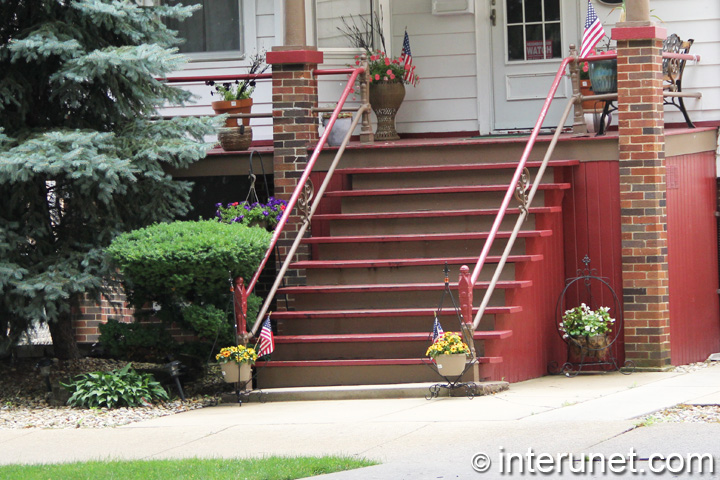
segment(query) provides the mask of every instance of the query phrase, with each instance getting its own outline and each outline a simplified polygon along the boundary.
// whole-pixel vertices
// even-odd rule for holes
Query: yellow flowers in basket
[[[462,339],[459,333],[453,332],[446,332],[435,341],[427,350],[426,354],[428,357],[435,358],[441,355],[461,354],[470,355],[470,350],[467,344]]]

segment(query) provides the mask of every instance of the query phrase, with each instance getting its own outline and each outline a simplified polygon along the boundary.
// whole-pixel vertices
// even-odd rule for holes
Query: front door
[[[579,44],[578,33],[577,2],[573,0],[489,0],[493,6],[490,21],[492,32],[492,40],[494,129],[498,131],[528,129],[534,126],[558,68],[563,57],[569,55],[569,44]],[[555,127],[566,103],[572,92],[570,81],[566,77],[559,89],[543,127]]]

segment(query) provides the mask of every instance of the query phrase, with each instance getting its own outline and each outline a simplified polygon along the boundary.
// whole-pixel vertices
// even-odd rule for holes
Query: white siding
[[[694,43],[690,52],[701,56],[700,63],[688,62],[683,77],[683,91],[691,92],[700,91],[703,95],[701,99],[685,98],[684,102],[693,121],[708,121],[720,119],[720,0],[651,0],[650,5],[652,10],[651,14],[660,18],[653,18],[661,27],[666,29],[668,35],[675,33],[685,40],[693,37]],[[619,16],[619,10],[610,13],[613,8],[594,2],[598,15],[609,35]],[[684,123],[683,116],[676,107],[666,106],[665,111],[665,123]]]
[[[397,115],[397,128],[400,133],[478,131],[475,35],[475,20],[473,15],[432,16],[431,11],[431,0],[404,0],[392,2],[392,36],[393,54],[400,55],[406,26],[408,32],[414,64],[421,81],[416,87],[408,86],[405,100]]]
[[[227,61],[199,61],[187,63],[184,69],[174,74],[178,76],[205,76],[238,74],[247,73],[248,57],[256,52],[270,50],[275,40],[273,2],[269,0],[242,0],[246,8],[255,13],[254,17],[243,18],[244,22],[250,21],[254,22],[256,39],[246,39],[246,56],[245,60]],[[212,87],[207,86],[202,82],[186,83],[175,84],[195,94],[194,103],[179,107],[169,107],[162,110],[162,115],[210,115],[215,114],[209,104],[219,98],[211,96]],[[258,81],[253,98],[253,113],[271,112],[271,82],[268,80]],[[272,121],[269,117],[260,119],[251,119],[254,140],[266,140],[272,138]],[[246,2],[253,2],[249,6]]]

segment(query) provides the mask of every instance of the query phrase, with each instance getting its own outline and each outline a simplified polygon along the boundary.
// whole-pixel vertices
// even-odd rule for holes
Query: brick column
[[[272,95],[273,109],[274,175],[275,197],[289,200],[307,164],[309,145],[318,141],[318,121],[311,109],[318,106],[317,80],[313,77],[312,72],[323,60],[322,52],[311,50],[275,50],[266,54],[267,63],[273,65]],[[287,252],[296,236],[300,225],[301,219],[296,208],[286,225],[278,243],[281,261],[285,259]],[[285,276],[287,285],[301,285],[305,283],[304,270],[289,270]],[[295,259],[307,259],[309,254],[307,246],[300,246]]]
[[[618,111],[623,280],[626,360],[632,360],[640,368],[660,369],[670,365],[670,341],[668,279],[664,120],[662,89],[662,42],[665,37],[665,30],[648,23],[638,25],[627,23],[612,30],[612,35],[618,45]]]

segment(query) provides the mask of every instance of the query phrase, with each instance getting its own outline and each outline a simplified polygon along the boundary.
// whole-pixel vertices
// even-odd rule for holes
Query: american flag
[[[274,350],[274,342],[270,320],[270,317],[268,316],[262,325],[260,333],[259,340],[258,357],[260,357],[271,354]]]
[[[437,341],[443,334],[444,333],[437,316],[436,316],[434,321],[432,333],[432,339],[433,343],[437,342]]]
[[[400,60],[403,64],[405,69],[403,80],[409,83],[416,84],[415,68],[412,64],[412,56],[410,47],[409,36],[406,29],[405,31],[403,45]]]
[[[585,57],[593,53],[594,46],[606,35],[604,29],[598,17],[590,0],[588,0],[588,10],[585,25],[585,29],[582,40],[580,55],[580,57]]]

